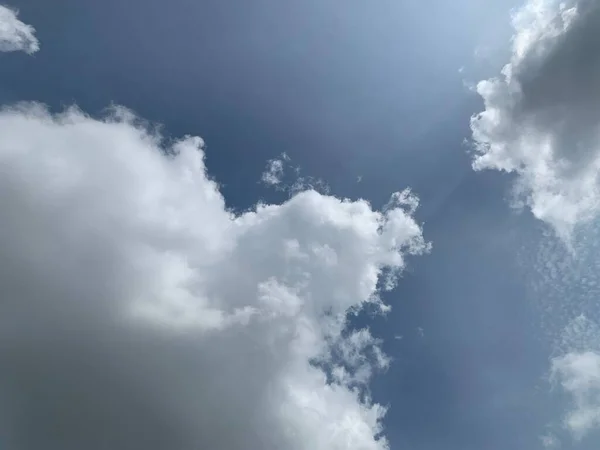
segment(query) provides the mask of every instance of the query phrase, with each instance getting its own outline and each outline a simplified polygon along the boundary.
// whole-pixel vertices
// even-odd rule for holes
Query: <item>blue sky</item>
[[[95,118],[69,118],[55,126],[83,122],[81,134],[71,140],[39,129],[39,140],[20,134],[31,111],[5,125],[5,158],[13,148],[60,148],[74,145],[73,155],[119,146],[114,141],[83,126],[107,116],[106,107],[120,104],[155,125],[168,140],[187,135],[202,136],[208,176],[217,181],[227,207],[240,215],[260,202],[290,205],[288,234],[304,219],[307,207],[285,188],[301,176],[324,181],[335,198],[366,199],[375,211],[387,204],[391,193],[410,187],[421,203],[413,215],[432,251],[403,250],[407,263],[394,290],[380,295],[393,309],[383,317],[362,313],[350,321],[354,330],[368,326],[392,362],[365,385],[375,403],[391,406],[381,423],[391,449],[443,450],[555,448],[596,448],[600,406],[594,400],[598,387],[590,371],[600,370],[596,360],[595,257],[596,163],[593,104],[579,99],[576,90],[598,86],[579,74],[595,73],[595,56],[581,56],[566,73],[552,69],[571,48],[558,39],[564,34],[583,49],[597,14],[594,1],[566,2],[582,16],[572,25],[553,1],[530,2],[513,30],[510,11],[520,2],[497,0],[487,5],[474,1],[288,1],[131,1],[13,0],[8,6],[19,10],[19,19],[33,26],[41,49],[32,55],[16,52],[0,53],[0,100],[4,106],[27,100],[47,104],[52,115],[74,104]],[[155,336],[122,334],[124,342],[105,340],[108,318],[95,323],[91,308],[45,315],[29,289],[4,292],[24,306],[7,310],[5,317],[34,317],[40,339],[31,341],[5,323],[8,344],[1,350],[13,367],[0,392],[5,400],[0,425],[17,448],[105,448],[96,422],[108,417],[135,430],[153,430],[148,442],[127,434],[116,425],[106,444],[135,449],[212,445],[216,448],[249,449],[257,434],[252,425],[240,425],[240,436],[224,442],[195,436],[188,424],[204,420],[221,436],[229,434],[223,421],[246,424],[246,405],[207,397],[212,409],[176,399],[194,397],[185,390],[222,393],[212,380],[229,346],[236,363],[222,363],[223,380],[243,385],[238,366],[249,350],[225,333],[221,353],[179,337],[158,341],[165,353],[138,363],[171,367],[172,383],[183,386],[146,400],[153,415],[133,401],[103,404],[103,396],[133,396],[138,386],[154,386],[161,378],[146,380],[119,357],[146,351]],[[61,211],[80,240],[73,255],[85,247],[87,261],[96,260],[90,242],[96,219],[113,216],[124,224],[138,198],[113,209],[100,209],[121,200],[119,155],[102,169],[106,186],[77,181],[73,192],[90,194]],[[336,250],[340,268],[327,282],[314,275],[314,294],[337,291],[360,260],[379,268],[389,255],[376,260],[357,243],[356,260],[344,268],[344,249],[355,250],[342,231],[324,235],[325,248]],[[263,264],[259,249],[277,245],[278,227],[263,236],[257,227],[239,247],[256,245],[255,256],[222,263],[226,275],[200,274],[245,287],[246,273]],[[281,449],[324,448],[363,450],[387,448],[360,434],[351,442],[295,438],[316,435],[306,424],[286,419],[300,431],[271,445]],[[17,189],[53,209],[59,197],[46,197],[44,186],[53,186],[52,169],[25,162],[15,168],[41,181],[38,187],[23,178],[0,186],[2,196]],[[86,365],[115,365],[114,383],[101,383],[98,392],[82,394],[92,382],[93,371],[76,378],[77,360],[52,355],[85,355]],[[59,279],[49,289],[77,292],[69,279],[25,262],[19,270],[31,280]],[[27,231],[18,239],[7,232],[0,242],[54,242],[61,233],[49,225]],[[287,154],[283,183],[271,187],[259,181],[268,161]],[[211,206],[193,215],[193,226],[202,230],[216,209],[214,229],[226,228],[223,209]],[[46,220],[44,208],[25,211],[16,196],[14,222]],[[363,402],[344,403],[336,396],[320,428]],[[185,223],[196,201],[182,190],[171,198]],[[515,75],[474,91],[466,86],[499,74],[505,63],[511,63]],[[197,353],[210,355],[202,362],[215,371],[186,366],[185,359]],[[93,205],[98,202],[95,218],[79,223],[81,204]],[[569,25],[555,38],[544,34],[559,17]],[[100,284],[108,271],[100,262],[86,273]],[[202,294],[226,297],[239,294],[210,285]],[[576,166],[583,160],[587,168],[562,173],[563,160]],[[63,379],[84,389],[70,398]],[[67,398],[60,408],[52,400],[54,390]],[[342,313],[351,305],[340,302],[327,306]],[[559,127],[553,114],[574,116]],[[209,256],[186,255],[203,267]],[[580,412],[583,422],[569,422],[570,411]],[[97,411],[75,419],[77,407]],[[152,193],[152,177],[137,180]],[[482,110],[489,114],[473,124],[470,118]],[[539,148],[546,141],[554,145],[548,155]],[[166,193],[176,182],[157,182]],[[365,248],[379,248],[379,241],[365,241]],[[570,95],[546,101],[562,89]],[[416,236],[403,234],[396,238],[405,243]],[[202,240],[192,232],[188,247]],[[350,345],[341,338],[333,352]],[[70,311],[69,307],[57,302],[56,311]],[[81,339],[81,347],[60,342]],[[464,142],[475,138],[479,151]],[[509,97],[515,84],[521,97]],[[45,350],[45,336],[56,344]],[[271,363],[274,374],[283,356]],[[512,208],[515,195],[523,208]],[[255,384],[248,380],[249,399]]]

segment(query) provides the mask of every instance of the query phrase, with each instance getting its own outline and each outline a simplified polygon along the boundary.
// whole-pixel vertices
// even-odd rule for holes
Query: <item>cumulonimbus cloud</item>
[[[30,25],[26,24],[19,20],[16,11],[7,7],[0,5],[0,51],[4,52],[21,51],[30,54],[37,52],[40,48],[39,43],[35,35],[35,29]]]
[[[471,125],[476,152],[473,165],[476,170],[493,169],[516,173],[518,177],[516,191],[519,201],[530,208],[536,217],[548,223],[564,238],[569,238],[575,227],[595,217],[600,206],[600,58],[597,46],[600,31],[600,4],[591,0],[531,0],[513,16],[514,33],[512,45],[512,56],[499,77],[479,82],[476,89],[485,102],[485,110],[472,118]]]
[[[0,357],[3,368],[0,380],[0,434],[5,445],[19,449],[190,448],[301,450],[380,450],[388,448],[381,422],[386,409],[370,399],[365,388],[371,373],[389,362],[368,330],[344,331],[346,311],[378,300],[378,286],[393,287],[390,276],[381,284],[383,273],[402,271],[406,255],[428,251],[419,226],[412,217],[417,200],[407,192],[396,195],[384,211],[374,211],[365,200],[351,201],[306,190],[277,205],[261,205],[239,216],[229,212],[215,182],[206,175],[201,138],[186,137],[168,146],[125,109],[116,109],[104,119],[92,119],[75,108],[53,116],[42,105],[26,104],[0,111],[0,201],[3,221],[0,230]]]

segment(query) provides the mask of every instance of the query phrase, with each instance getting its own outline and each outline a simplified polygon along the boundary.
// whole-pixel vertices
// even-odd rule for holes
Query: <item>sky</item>
[[[119,1],[9,0],[0,9],[0,440],[10,450],[56,449],[393,450],[597,449],[600,439],[600,255],[600,116],[597,110],[600,62],[596,50],[600,5],[594,0],[401,1],[311,0],[236,2],[228,0]]]

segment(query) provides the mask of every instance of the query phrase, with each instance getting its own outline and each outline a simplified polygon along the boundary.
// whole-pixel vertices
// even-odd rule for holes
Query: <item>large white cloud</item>
[[[600,55],[597,44],[600,34],[600,7],[596,0],[529,0],[527,4],[513,16],[514,33],[511,60],[504,68],[500,77],[478,83],[477,90],[485,102],[485,111],[473,117],[471,125],[477,153],[474,162],[474,169],[493,169],[516,173],[518,178],[516,191],[521,202],[531,208],[534,215],[552,225],[562,237],[569,238],[576,225],[588,221],[597,214],[600,203],[600,108]]]
[[[24,23],[18,19],[17,12],[4,6],[0,5],[0,51],[4,52],[19,51],[23,51],[29,54],[33,54],[39,50],[39,43],[34,34],[35,30],[33,27]]]
[[[191,448],[301,450],[379,450],[388,448],[381,421],[386,409],[370,400],[365,388],[371,373],[389,362],[368,330],[343,331],[345,312],[378,299],[378,286],[393,287],[385,273],[402,271],[406,255],[428,250],[412,214],[417,201],[410,193],[396,194],[383,212],[374,211],[367,202],[343,200],[307,189],[280,205],[263,205],[237,216],[228,211],[216,184],[207,177],[200,138],[188,137],[167,146],[126,110],[116,110],[100,121],[73,109],[54,117],[41,106],[30,104],[0,111],[0,202],[2,209],[0,268],[0,434],[5,446],[23,449],[138,449]]]

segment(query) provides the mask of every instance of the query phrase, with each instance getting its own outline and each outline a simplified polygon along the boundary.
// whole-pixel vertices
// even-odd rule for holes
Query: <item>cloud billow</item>
[[[476,170],[493,169],[516,173],[518,177],[515,189],[519,202],[529,207],[534,215],[552,226],[561,237],[569,239],[576,226],[595,217],[600,206],[600,108],[600,54],[597,43],[600,37],[600,7],[596,1],[575,1],[531,0],[513,16],[514,30],[511,60],[504,68],[500,77],[479,82],[476,89],[485,102],[485,110],[472,118],[471,125],[476,151],[473,165]]]
[[[4,363],[0,386],[0,430],[7,445],[20,449],[191,448],[302,450],[387,450],[382,421],[386,409],[366,396],[370,375],[389,363],[369,330],[346,330],[345,313],[368,303],[380,303],[378,287],[384,273],[403,270],[406,256],[426,252],[429,247],[412,215],[417,200],[408,192],[396,195],[384,212],[373,210],[365,200],[349,201],[307,190],[278,205],[261,205],[239,216],[229,212],[215,182],[207,176],[201,138],[185,137],[166,149],[160,136],[146,129],[128,110],[116,109],[105,119],[94,119],[74,108],[54,116],[39,104],[25,104],[0,111],[0,198],[3,220],[0,229],[0,358]]]

